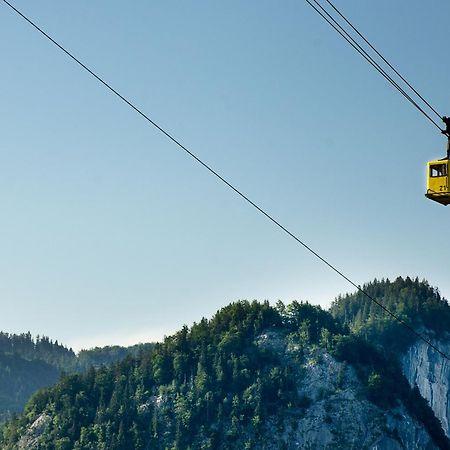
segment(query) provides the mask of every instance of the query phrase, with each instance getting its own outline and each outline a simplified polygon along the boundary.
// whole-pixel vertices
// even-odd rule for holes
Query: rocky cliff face
[[[259,345],[271,348],[279,354],[283,354],[287,364],[296,372],[299,394],[310,400],[311,405],[302,411],[291,411],[291,415],[283,420],[283,432],[279,433],[280,425],[273,424],[266,440],[267,449],[273,450],[281,448],[290,449],[341,449],[394,450],[417,449],[429,450],[437,448],[421,424],[411,417],[403,406],[385,412],[367,400],[363,394],[361,384],[351,366],[337,361],[322,349],[299,352],[295,345],[289,345],[278,333],[267,333],[259,338]]]
[[[402,365],[403,371],[411,386],[417,385],[422,396],[427,399],[436,416],[440,421],[447,436],[450,437],[450,361],[444,358],[424,342],[418,341],[408,349],[407,353],[402,358]],[[450,354],[450,334],[443,339],[437,340],[432,340],[433,344],[446,354]]]

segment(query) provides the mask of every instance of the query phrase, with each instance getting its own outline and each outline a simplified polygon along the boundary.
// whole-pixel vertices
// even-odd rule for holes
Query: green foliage
[[[438,337],[450,329],[450,307],[447,301],[441,297],[438,290],[432,287],[425,281],[413,280],[408,277],[404,279],[400,277],[393,282],[387,279],[366,284],[361,288],[378,302],[405,322],[415,329],[427,328]],[[333,303],[330,310],[334,318],[345,325],[350,327],[354,333],[373,343],[379,344],[379,348],[396,354],[403,351],[415,341],[416,337],[405,327],[389,315],[381,308],[361,292],[338,297]]]
[[[115,346],[97,347],[90,349],[81,350],[71,362],[61,368],[67,372],[70,371],[83,372],[92,367],[99,367],[103,365],[110,365],[125,358],[130,355],[136,356],[143,351],[149,351],[153,348],[154,344],[150,343],[144,344],[137,344],[129,347]]]
[[[402,374],[394,352],[383,352],[380,345],[395,342],[391,349],[403,348],[413,341],[403,330],[377,310],[369,300],[358,293],[336,299],[331,309],[332,314],[308,303],[294,302],[288,305],[279,302],[275,309],[267,303],[240,301],[221,309],[211,320],[203,319],[189,328],[185,326],[177,333],[152,347],[143,347],[107,368],[104,364],[124,356],[121,349],[113,347],[86,352],[79,356],[80,364],[88,366],[84,361],[94,361],[101,366],[76,374],[66,375],[53,387],[39,392],[33,396],[22,415],[12,420],[3,428],[0,444],[1,449],[13,450],[26,429],[39,417],[51,417],[39,440],[41,449],[110,450],[187,449],[261,448],[265,424],[272,418],[274,424],[293,410],[302,413],[312,404],[311,398],[297,395],[298,372],[292,369],[305,355],[321,355],[324,349],[340,361],[353,366],[364,387],[367,398],[382,408],[392,408],[400,402],[423,424],[436,442],[444,449],[448,442],[431,410],[416,390],[411,389]],[[415,326],[425,326],[437,333],[443,332],[448,324],[448,304],[428,284],[407,278],[403,280],[374,282],[364,288],[397,314]],[[276,331],[292,349],[292,358],[280,358],[275,347],[261,345],[262,337],[270,335],[270,331]],[[338,375],[338,385],[343,385],[345,377],[343,369]],[[327,420],[332,421],[332,414],[327,414]]]
[[[83,350],[77,355],[70,349],[44,336],[33,338],[29,332],[17,335],[0,332],[0,423],[15,413],[21,412],[33,393],[42,388],[55,384],[63,373],[88,371],[90,367],[98,367],[102,365],[109,365],[122,359],[129,355],[136,355],[145,350],[150,352],[154,344],[139,344],[128,348],[116,346]]]
[[[282,318],[283,324],[285,327],[297,333],[301,340],[307,343],[318,343],[325,336],[329,337],[333,334],[345,334],[346,330],[332,315],[318,306],[309,304],[308,302],[300,302],[294,301],[287,306],[280,302],[277,303],[277,308]]]
[[[50,448],[97,449],[122,449],[167,448],[174,449],[226,447],[248,429],[253,430],[253,436],[249,436],[248,442],[257,442],[264,419],[297,402],[295,380],[276,355],[256,345],[256,337],[265,330],[282,328],[282,316],[267,303],[237,302],[221,310],[209,321],[204,319],[190,328],[186,327],[149,351],[144,351],[112,366],[90,371],[85,374],[65,376],[56,386],[33,397],[27,407],[26,414],[8,424],[3,436],[3,446],[13,446],[19,436],[18,431],[44,413],[53,418],[40,440]]]
[[[398,356],[414,343],[416,336],[403,325],[390,316],[360,291],[353,294],[339,297],[333,302],[330,311],[335,318],[351,329],[353,334],[336,338],[333,353],[337,359],[351,363],[356,368],[361,381],[365,384],[368,398],[379,406],[387,408],[392,407],[400,401],[406,406],[411,415],[421,421],[435,442],[442,448],[449,448],[450,444],[427,402],[420,395],[417,389],[411,389],[399,366]],[[450,330],[450,307],[446,299],[442,298],[438,290],[430,286],[428,282],[399,277],[393,282],[387,279],[366,284],[361,288],[378,302],[414,329],[421,330],[438,338]]]
[[[22,410],[26,402],[34,392],[41,388],[55,383],[59,377],[59,372],[56,368],[45,362],[40,360],[35,360],[29,361],[14,354],[0,354],[0,422],[10,416],[12,412],[18,412]]]
[[[337,360],[347,362],[353,366],[366,391],[366,395],[368,399],[382,408],[389,409],[396,407],[399,403],[403,403],[410,414],[419,420],[439,447],[445,449],[450,447],[450,442],[445,435],[439,422],[428,404],[415,389],[411,389],[408,382],[402,373],[398,360],[390,353],[386,355],[380,352],[377,347],[356,335],[335,337],[332,354]]]
[[[73,360],[76,356],[72,349],[69,349],[55,341],[51,340],[45,336],[33,338],[30,332],[17,335],[8,333],[0,332],[0,354],[7,355],[14,355],[28,361],[38,360],[42,361],[54,367],[61,368],[66,368]]]

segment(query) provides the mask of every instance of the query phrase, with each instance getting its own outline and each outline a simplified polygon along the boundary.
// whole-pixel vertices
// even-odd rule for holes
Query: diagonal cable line
[[[317,0],[312,0],[319,8],[323,10],[323,14],[310,0],[305,0],[335,31],[339,34],[371,65],[395,88],[416,108],[432,123],[439,129],[442,134],[444,131],[435,120],[418,105],[417,102],[412,99],[386,72],[367,52],[361,45],[357,43],[353,37],[327,12]]]
[[[311,0],[324,12],[322,13],[308,0],[304,0],[337,32],[370,64],[415,107],[444,134],[445,134],[444,130],[425,112],[423,108],[419,106],[417,102],[403,89],[399,85],[374,59],[332,16],[319,2],[318,0]],[[438,114],[437,112],[438,118],[443,118]],[[414,88],[410,88],[415,92]],[[420,94],[416,94],[421,98]],[[424,99],[424,103],[428,104]],[[431,107],[433,111],[435,110]]]
[[[241,191],[227,180],[208,164],[203,161],[171,134],[160,126],[146,114],[83,63],[26,16],[6,0],[1,0],[34,28],[45,37],[110,91],[146,120],[208,171],[274,224],[328,267],[373,302],[394,319],[401,324],[417,337],[431,347],[445,359],[450,360],[450,356],[443,352],[422,334],[418,332],[410,325],[403,320],[396,314],[388,309],[383,304],[354,282],[340,270],[314,250],[295,234],[290,231],[271,215],[248,197]]]
[[[364,41],[389,67],[426,105],[427,105],[441,120],[443,116],[422,96],[401,74],[370,42],[345,16],[330,0],[325,0],[339,15]]]

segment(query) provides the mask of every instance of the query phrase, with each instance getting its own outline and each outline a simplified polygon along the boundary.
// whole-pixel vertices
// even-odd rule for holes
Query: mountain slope
[[[56,368],[41,360],[29,361],[16,355],[0,354],[0,422],[9,417],[11,412],[18,412],[22,410],[26,401],[40,388],[52,385],[58,380],[59,372]]]
[[[91,366],[97,367],[103,364],[111,364],[125,358],[129,354],[136,355],[143,349],[151,350],[152,344],[142,344],[127,348],[117,346],[84,350],[77,355],[70,349],[45,337],[33,338],[30,333],[18,334],[11,334],[0,332],[0,423],[9,417],[14,413],[22,412],[26,403],[37,390],[55,384],[62,373],[79,372],[87,371]]]
[[[446,435],[450,438],[450,362],[444,358],[422,341],[418,339],[402,325],[384,314],[381,309],[360,293],[338,297],[329,310],[336,319],[350,327],[353,333],[377,345],[379,350],[400,362],[404,374],[412,387],[417,386],[421,394],[430,404]],[[366,284],[363,288],[379,302],[402,318],[406,323],[418,330],[430,341],[445,354],[450,355],[450,307],[447,301],[441,297],[438,290],[432,287],[425,281],[399,277],[395,281],[383,280]]]
[[[32,398],[22,416],[10,422],[2,431],[1,449],[77,450],[86,449],[110,450],[183,449],[285,449],[330,448],[336,449],[361,448],[395,449],[422,448],[450,448],[449,442],[432,411],[416,389],[411,389],[399,365],[356,334],[352,334],[329,313],[306,303],[279,304],[275,309],[267,303],[239,302],[222,309],[209,321],[205,319],[157,344],[153,352],[143,352],[137,357],[131,357],[113,366],[63,378],[55,387],[41,391]]]

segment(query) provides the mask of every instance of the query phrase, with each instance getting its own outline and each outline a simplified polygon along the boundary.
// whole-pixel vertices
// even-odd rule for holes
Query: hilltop
[[[209,320],[203,319],[189,328],[185,327],[153,348],[112,365],[65,377],[53,387],[39,391],[27,404],[24,414],[9,422],[2,432],[2,449],[9,450],[153,449],[239,449],[376,448],[381,449],[450,448],[446,429],[417,387],[405,375],[405,368],[412,368],[404,360],[417,343],[413,338],[406,343],[401,328],[397,328],[355,294],[336,299],[329,312],[302,301],[272,306],[266,302],[236,302],[220,310]],[[446,339],[445,329],[449,329],[448,303],[425,282],[400,278],[392,282],[388,280],[376,281],[366,286],[373,294],[438,341]],[[386,346],[388,336],[395,337],[397,332],[401,339]],[[434,323],[434,315],[440,315],[440,320]]]

